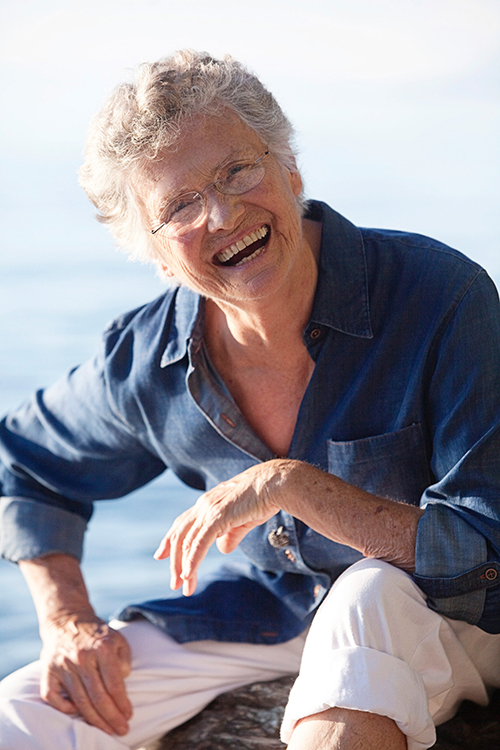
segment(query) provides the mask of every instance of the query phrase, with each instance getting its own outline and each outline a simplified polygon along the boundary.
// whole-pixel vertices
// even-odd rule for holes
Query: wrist
[[[60,554],[54,554],[38,559],[20,561],[19,565],[32,594],[38,616],[41,632],[50,629],[66,626],[71,620],[83,622],[95,622],[97,618],[89,600],[87,591],[78,562],[75,558]]]
[[[94,624],[101,624],[107,622],[98,617],[91,606],[79,609],[67,607],[47,612],[44,617],[40,619],[40,632],[47,632],[60,629],[71,630],[76,633],[81,625]]]
[[[297,515],[297,509],[301,496],[306,492],[308,469],[316,470],[306,463],[297,460],[282,458],[269,461],[269,475],[266,479],[264,488],[269,506],[275,509],[276,513],[280,510],[295,516]]]

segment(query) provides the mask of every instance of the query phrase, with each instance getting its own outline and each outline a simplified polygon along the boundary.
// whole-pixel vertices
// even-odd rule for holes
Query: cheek
[[[162,243],[160,252],[161,258],[158,264],[164,277],[172,279],[178,283],[187,286],[195,291],[200,292],[201,288],[200,284],[207,283],[210,275],[206,268],[202,269],[197,261],[199,257],[199,251],[198,244],[192,243],[188,246],[184,243],[172,243],[168,240]]]
[[[196,257],[196,249],[193,242],[184,242],[174,241],[163,237],[159,239],[158,247],[159,265],[164,273],[172,276],[181,270],[188,272],[191,266],[190,257]]]

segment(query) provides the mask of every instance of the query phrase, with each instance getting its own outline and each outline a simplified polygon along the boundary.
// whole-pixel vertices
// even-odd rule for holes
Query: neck
[[[240,306],[208,300],[206,307],[205,338],[212,355],[216,355],[250,360],[264,356],[284,356],[298,346],[302,347],[302,333],[310,317],[317,281],[317,264],[319,256],[321,225],[304,219],[303,252],[300,257],[300,262],[294,272],[282,287],[268,299],[260,299]]]

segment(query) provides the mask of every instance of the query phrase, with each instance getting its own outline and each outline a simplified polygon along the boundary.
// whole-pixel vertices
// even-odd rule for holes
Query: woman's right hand
[[[126,692],[124,679],[130,672],[130,648],[123,635],[95,616],[82,618],[73,616],[64,622],[45,624],[42,631],[43,646],[41,654],[42,672],[40,690],[42,699],[55,708],[66,714],[78,714],[90,724],[109,734],[125,735],[128,731],[128,722],[132,714],[132,708]]]
[[[41,656],[42,671],[40,691],[43,700],[65,714],[78,714],[88,723],[111,735],[125,735],[128,731],[128,722],[132,715],[132,707],[126,693],[125,678],[131,671],[131,655],[129,645],[121,633],[96,616],[90,604],[78,561],[72,555],[52,554],[39,559],[19,561],[19,566],[29,586],[37,611],[43,645]]]

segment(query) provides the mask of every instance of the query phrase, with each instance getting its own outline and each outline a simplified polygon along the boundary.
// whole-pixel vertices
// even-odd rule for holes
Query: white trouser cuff
[[[301,672],[293,687],[285,713],[281,730],[281,740],[288,744],[296,723],[302,718],[324,711],[334,706],[388,716],[395,721],[408,740],[408,750],[423,750],[432,746],[436,740],[435,726],[428,709],[428,698],[422,678],[403,661],[393,656],[366,647],[346,647],[325,655],[323,674],[308,674],[307,664],[303,664]],[[391,705],[391,712],[386,710]]]

